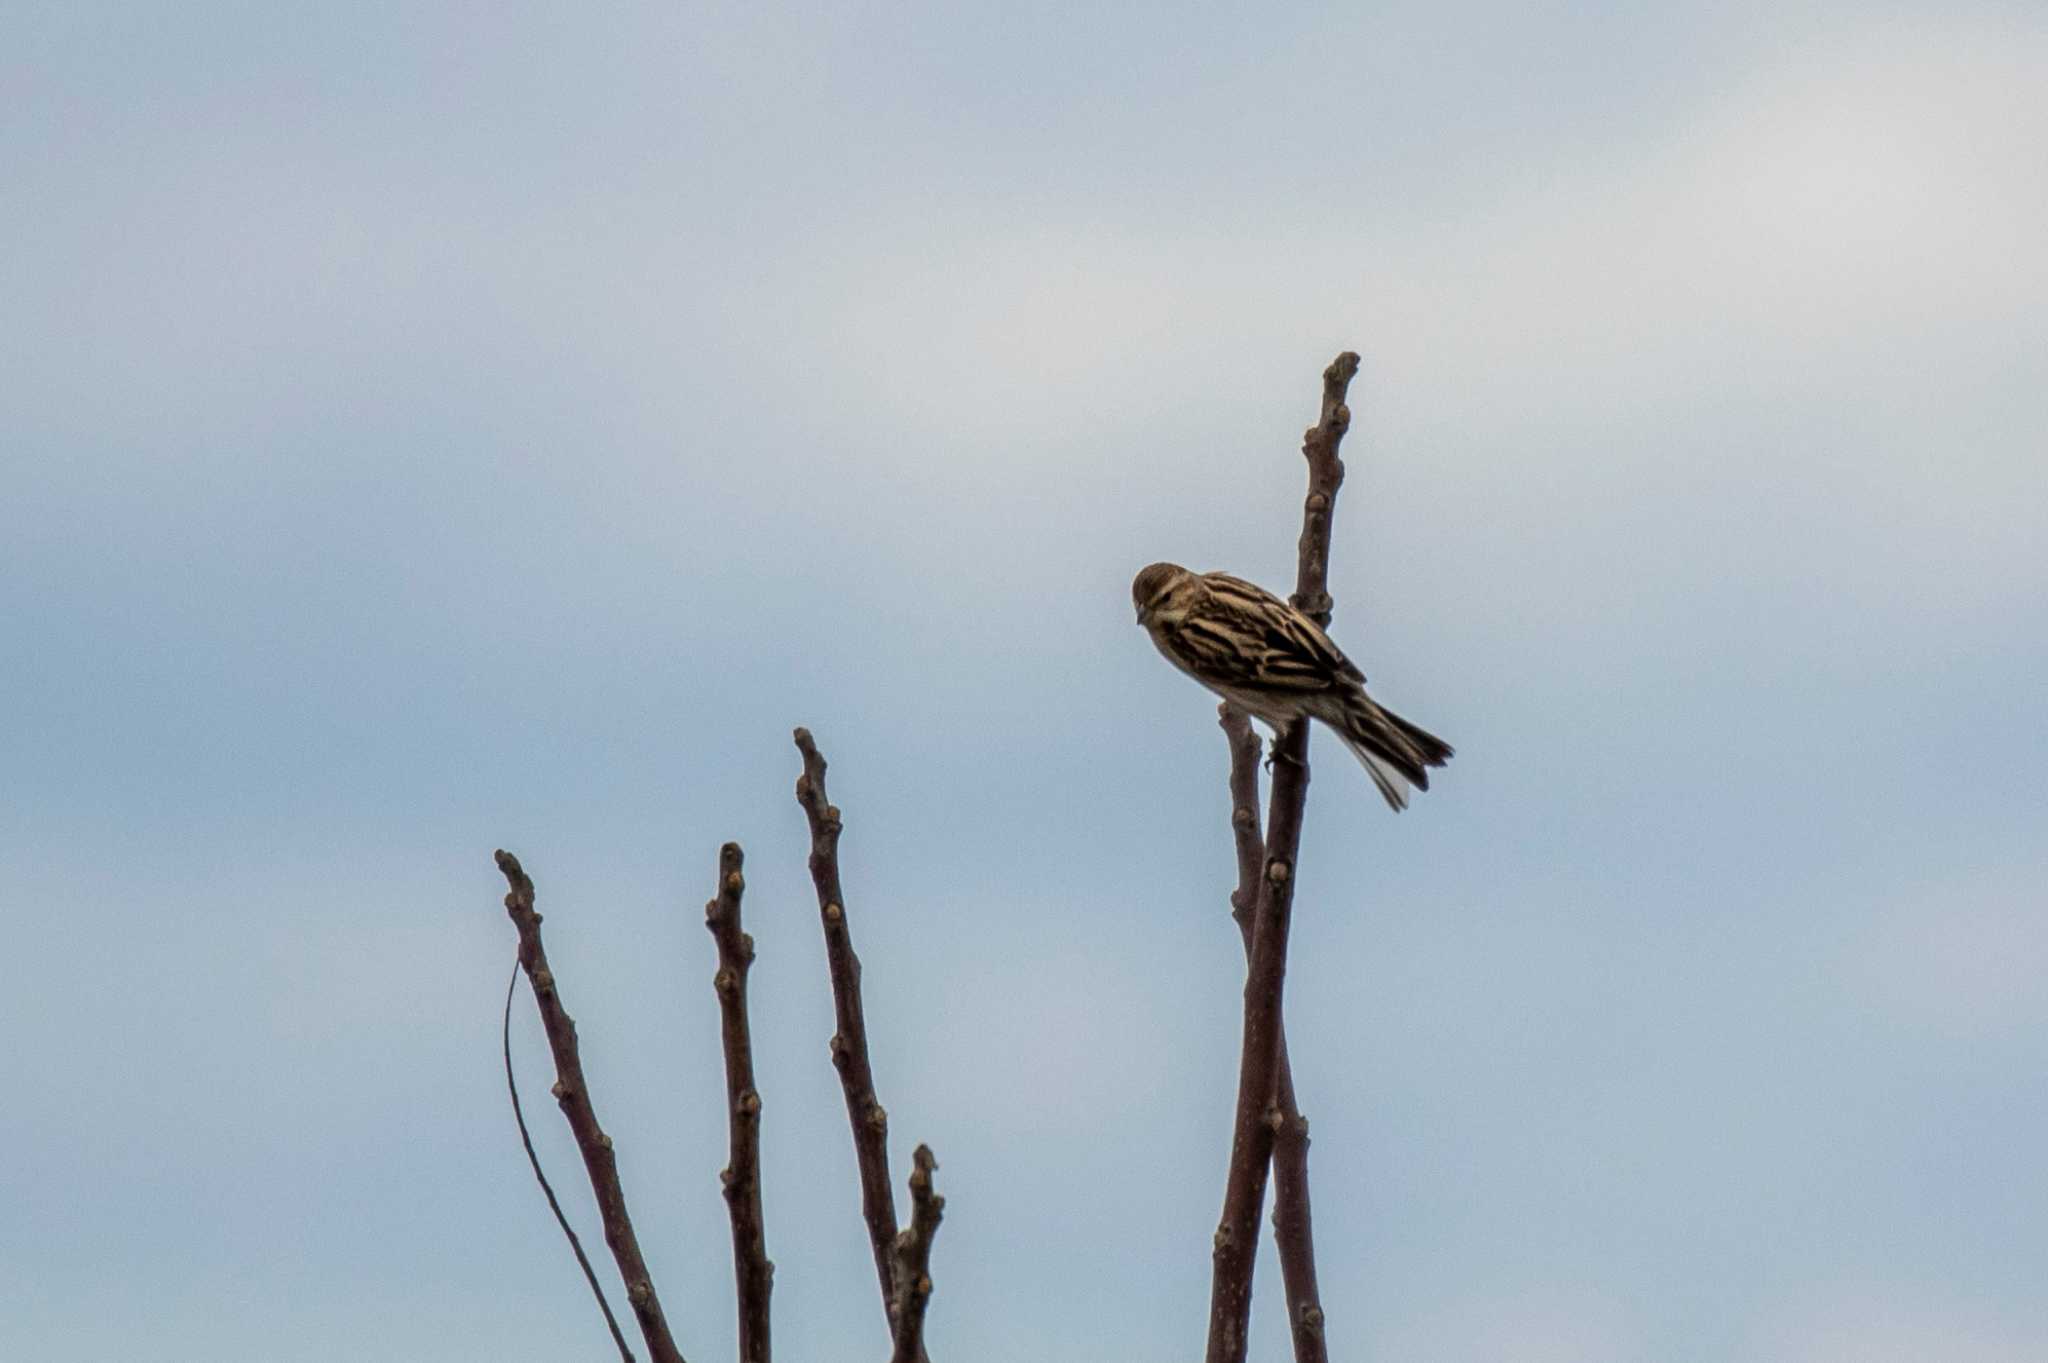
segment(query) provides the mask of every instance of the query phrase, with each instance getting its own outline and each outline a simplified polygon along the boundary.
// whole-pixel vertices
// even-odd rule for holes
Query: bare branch
[[[796,796],[807,817],[812,839],[809,867],[819,902],[835,1008],[836,1030],[830,1045],[832,1060],[840,1076],[851,1127],[862,1194],[862,1204],[885,1313],[894,1301],[892,1260],[898,1228],[888,1172],[887,1114],[876,1097],[868,1050],[861,990],[861,966],[852,944],[837,860],[838,841],[843,827],[839,809],[828,802],[825,783],[826,763],[807,729],[796,728],[793,741],[802,755],[804,770],[796,785]]]
[[[1283,1024],[1279,1045],[1273,1154],[1274,1208],[1273,1219],[1297,1363],[1326,1363],[1327,1355],[1313,1249],[1312,1216],[1307,1176],[1308,1124],[1297,1105]],[[1261,741],[1244,714],[1226,703],[1219,708],[1219,722],[1229,741],[1232,824],[1240,877],[1230,898],[1249,964],[1253,943],[1252,907],[1256,904],[1259,873],[1264,859],[1264,844],[1258,822],[1257,795]]]
[[[1307,760],[1308,723],[1301,720],[1276,740],[1264,859],[1252,921],[1252,947],[1246,985],[1239,1089],[1223,1212],[1215,1238],[1207,1363],[1241,1363],[1245,1356],[1259,1216],[1277,1126],[1283,1124],[1276,1103],[1280,1058],[1283,1052],[1282,1011],[1286,953],[1299,840],[1309,778]],[[1327,575],[1333,504],[1345,472],[1336,450],[1351,420],[1344,396],[1360,362],[1357,355],[1345,351],[1325,371],[1319,422],[1306,433],[1303,451],[1310,465],[1294,603],[1325,624],[1331,612]]]
[[[504,1065],[513,1114],[526,1156],[552,1213],[565,1236],[595,1298],[624,1363],[636,1363],[579,1237],[569,1223],[556,1195],[543,1171],[524,1119],[511,1057],[510,1026],[512,1002],[521,968],[516,958],[510,975],[503,1014],[502,1038]]]
[[[932,1175],[937,1166],[929,1146],[920,1144],[913,1153],[913,1169],[909,1179],[912,1223],[895,1238],[895,1292],[891,1307],[894,1336],[892,1363],[920,1363],[924,1359],[923,1324],[932,1288],[929,1265],[932,1242],[942,1218],[945,1199],[934,1191]]]
[[[759,1132],[761,1101],[755,1085],[747,1001],[747,977],[755,954],[753,938],[742,930],[743,854],[739,845],[728,841],[721,849],[717,896],[706,904],[706,924],[716,942],[720,962],[713,983],[719,1001],[727,1089],[730,1156],[720,1180],[730,1212],[738,1303],[739,1363],[770,1363],[770,1304],[774,1269],[766,1254],[760,1178]]]
[[[569,1124],[591,1180],[607,1242],[612,1251],[654,1363],[684,1363],[670,1332],[635,1235],[618,1174],[612,1141],[598,1126],[580,1062],[575,1023],[563,1006],[540,937],[541,916],[534,909],[534,886],[513,855],[500,849],[495,860],[511,887],[504,902],[520,938],[519,961],[527,973],[554,1057],[558,1076],[553,1091]]]
[[[1257,901],[1257,888],[1265,850],[1258,808],[1258,769],[1263,743],[1245,713],[1226,702],[1219,706],[1219,724],[1226,736],[1230,753],[1229,789],[1231,800],[1231,821],[1238,866],[1238,884],[1231,894],[1232,918],[1239,925],[1248,959],[1252,941],[1253,915]]]

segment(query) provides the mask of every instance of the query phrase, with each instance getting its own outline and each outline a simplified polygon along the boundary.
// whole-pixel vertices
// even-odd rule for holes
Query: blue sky
[[[2011,1363],[2048,1356],[2048,1022],[2044,807],[2048,456],[2048,22],[2010,5],[1359,8],[124,5],[0,9],[0,914],[23,970],[4,995],[0,1356],[62,1361],[599,1358],[606,1341],[524,1168],[496,1069],[496,1012],[513,944],[490,851],[524,858],[668,1313],[692,1359],[731,1352],[713,945],[699,923],[723,839],[745,844],[777,1343],[789,1360],[880,1356],[883,1346],[838,1090],[790,727],[816,731],[848,822],[843,859],[897,1166],[929,1140],[949,1199],[929,1335],[941,1359],[1174,1360],[1199,1349],[1232,1102],[1241,954],[1225,901],[1233,867],[1214,708],[1131,625],[1129,575],[1159,557],[1287,583],[1319,371],[1340,348],[1362,353],[1332,575],[1337,633],[1385,701],[1458,745],[1440,785],[1397,820],[1339,751],[1318,742],[1288,994],[1334,1356],[1430,1363]],[[544,1101],[536,1138],[594,1236],[571,1145]],[[1254,1313],[1254,1358],[1287,1356],[1270,1253]],[[539,1030],[522,1006],[516,1037],[531,1092],[548,1082]]]

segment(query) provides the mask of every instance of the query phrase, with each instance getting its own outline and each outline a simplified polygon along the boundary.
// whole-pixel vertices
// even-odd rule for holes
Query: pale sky
[[[1169,1363],[1199,1354],[1234,1092],[1240,980],[1222,744],[1209,697],[1163,664],[1130,619],[1130,575],[1161,557],[1288,586],[1320,369],[1342,348],[1362,353],[1334,553],[1335,634],[1390,705],[1458,746],[1437,786],[1396,818],[1337,745],[1318,738],[1287,989],[1333,1359],[1454,1363],[2021,1363],[2048,1357],[2048,799],[2048,543],[2048,18],[2002,4],[1259,7],[70,4],[0,9],[0,908],[22,978],[0,994],[0,1358],[190,1363],[603,1359],[611,1346],[524,1166],[497,1069],[497,1009],[514,943],[491,850],[522,856],[667,1313],[692,1361],[731,1356],[733,1331],[713,945],[700,924],[723,839],[745,845],[777,1356],[799,1363],[886,1355],[840,1096],[790,728],[811,726],[828,756],[896,1173],[929,1141],[947,1202],[928,1336],[939,1363]],[[593,1250],[598,1228],[523,993],[514,1033],[542,1155]],[[1252,1358],[1289,1356],[1271,1252],[1260,1265]]]

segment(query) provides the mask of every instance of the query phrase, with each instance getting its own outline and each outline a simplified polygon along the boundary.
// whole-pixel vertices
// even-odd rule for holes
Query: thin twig
[[[504,1009],[502,1036],[505,1071],[515,1122],[529,1163],[550,1208],[568,1242],[598,1304],[624,1363],[635,1363],[634,1357],[604,1294],[593,1267],[542,1169],[524,1119],[511,1057],[510,1024],[512,1001],[521,970],[520,962],[516,959],[509,979]]]
[[[1263,867],[1253,914],[1253,943],[1246,983],[1239,1086],[1223,1212],[1215,1238],[1207,1363],[1242,1363],[1245,1357],[1258,1224],[1277,1121],[1275,1102],[1281,1048],[1285,961],[1300,833],[1309,777],[1307,761],[1308,723],[1301,720],[1276,740]],[[1324,624],[1329,620],[1327,569],[1334,502],[1345,471],[1336,451],[1351,417],[1344,397],[1360,360],[1347,351],[1325,370],[1319,422],[1306,433],[1303,451],[1310,466],[1294,604]]]
[[[632,1226],[618,1174],[613,1144],[597,1123],[581,1065],[575,1023],[563,1006],[540,937],[541,916],[534,909],[534,886],[513,855],[500,849],[495,860],[511,887],[504,902],[519,935],[519,962],[528,975],[559,1076],[552,1090],[571,1128],[591,1181],[606,1236],[654,1363],[685,1363],[673,1340]]]
[[[932,1177],[937,1165],[929,1146],[920,1144],[913,1153],[913,1169],[909,1178],[911,1222],[898,1236],[894,1245],[896,1290],[892,1309],[894,1336],[892,1363],[919,1363],[924,1357],[923,1334],[924,1320],[933,1285],[928,1271],[932,1242],[942,1218],[945,1199],[934,1191]]]
[[[719,1001],[727,1090],[730,1156],[721,1179],[730,1214],[737,1290],[739,1359],[743,1363],[770,1363],[770,1304],[774,1268],[766,1254],[760,1178],[760,1097],[755,1086],[747,1000],[747,978],[755,953],[753,938],[742,930],[743,854],[739,845],[728,841],[721,849],[717,896],[706,904],[706,925],[715,939],[720,962],[713,983]]]
[[[1283,1022],[1278,1047],[1275,1129],[1272,1159],[1274,1191],[1273,1221],[1287,1303],[1296,1363],[1328,1363],[1313,1248],[1312,1215],[1307,1176],[1308,1122],[1297,1106]],[[1239,869],[1238,884],[1231,897],[1233,919],[1238,923],[1248,963],[1254,946],[1252,913],[1265,852],[1257,805],[1261,742],[1245,714],[1226,703],[1218,709],[1220,722],[1229,742],[1232,825]]]
[[[793,733],[805,767],[796,784],[796,796],[808,819],[812,842],[808,864],[819,902],[835,1009],[836,1030],[829,1047],[842,1084],[850,1122],[862,1195],[862,1206],[886,1314],[894,1300],[892,1257],[898,1229],[888,1171],[886,1112],[876,1097],[868,1050],[861,990],[861,966],[852,944],[836,855],[842,827],[840,811],[828,801],[825,782],[826,764],[807,729],[799,727]]]

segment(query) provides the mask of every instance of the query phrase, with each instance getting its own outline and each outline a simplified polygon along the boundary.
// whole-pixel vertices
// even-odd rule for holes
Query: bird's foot
[[[1299,768],[1307,764],[1284,749],[1284,745],[1292,730],[1282,730],[1276,734],[1268,749],[1264,764],[1267,771],[1271,772],[1279,762]]]

